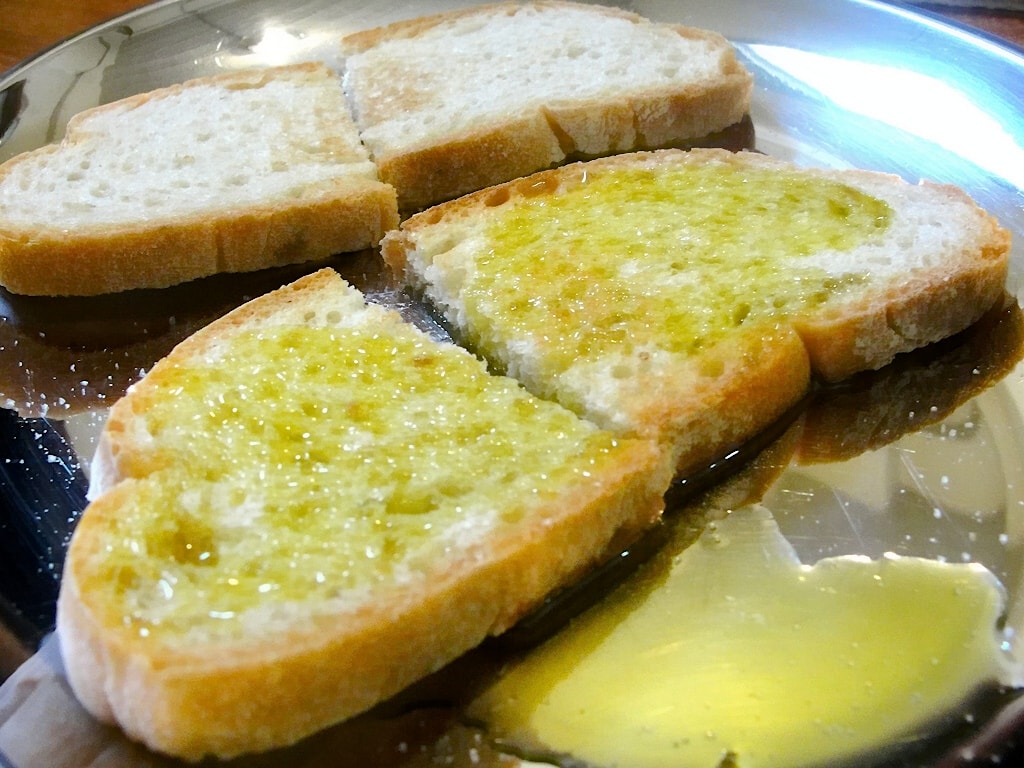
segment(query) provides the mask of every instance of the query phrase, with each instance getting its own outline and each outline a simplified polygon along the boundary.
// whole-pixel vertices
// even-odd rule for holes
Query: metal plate
[[[715,29],[732,40],[757,79],[751,113],[758,150],[803,164],[874,169],[961,186],[1015,234],[1009,293],[1020,297],[1024,255],[1024,53],[919,12],[877,2],[790,0],[755,5],[739,0],[649,0],[622,4],[650,18]],[[1024,372],[1018,364],[1018,319],[1003,320],[829,397],[820,418],[841,413],[840,428],[821,426],[823,463],[794,462],[771,486],[765,498],[805,562],[844,552],[877,556],[885,551],[983,563],[1001,578],[1009,596],[1011,626],[1024,628]],[[181,338],[234,305],[294,278],[307,267],[95,299],[29,299],[0,292],[0,399],[8,402],[0,414],[0,617],[3,627],[2,676],[10,674],[51,628],[64,547],[82,508],[92,447],[108,403]],[[69,116],[85,108],[197,76],[231,69],[318,59],[337,65],[337,39],[347,32],[470,3],[243,0],[165,0],[104,24],[37,56],[0,78],[0,160],[60,138]],[[387,304],[401,300],[371,254],[335,262],[348,277]],[[983,754],[1010,738],[1024,721],[1012,703],[974,728],[972,748]],[[855,446],[840,445],[856,428],[871,436]],[[933,759],[957,765],[957,750]],[[407,304],[410,317],[427,318]]]

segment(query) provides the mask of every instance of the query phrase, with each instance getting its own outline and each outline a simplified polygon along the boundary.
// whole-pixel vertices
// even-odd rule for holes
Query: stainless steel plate
[[[916,11],[865,0],[778,0],[768,4],[728,0],[650,0],[622,4],[654,20],[678,22],[717,30],[732,40],[757,79],[751,115],[758,150],[799,163],[874,169],[961,186],[1015,234],[1009,293],[1020,298],[1024,257],[1024,53]],[[767,491],[766,500],[805,563],[844,552],[877,556],[886,551],[986,564],[1001,579],[1009,594],[1009,624],[1024,627],[1024,368],[1018,365],[1018,319],[1010,318],[826,399],[819,410],[821,463],[795,460]],[[26,299],[0,292],[0,384],[2,447],[0,458],[0,611],[5,637],[2,675],[9,675],[51,628],[64,546],[82,507],[93,441],[108,403],[178,340],[233,305],[296,277],[294,269],[223,280],[215,278],[165,291],[141,291],[110,298],[73,300]],[[347,32],[470,3],[246,0],[165,0],[118,18],[41,54],[0,77],[0,160],[60,138],[69,116],[88,107],[190,78],[230,69],[320,59],[338,65],[336,40]],[[1024,725],[1012,700],[955,736],[981,755],[1009,742]],[[390,285],[372,254],[337,261],[337,267],[383,302],[403,304],[411,318],[430,321]],[[898,764],[960,764],[964,756],[954,743]],[[824,424],[838,413],[839,431]],[[854,447],[843,439],[863,433]]]

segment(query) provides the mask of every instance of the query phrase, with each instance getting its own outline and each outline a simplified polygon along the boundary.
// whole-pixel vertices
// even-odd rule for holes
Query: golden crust
[[[573,488],[546,509],[543,537],[531,526],[454,562],[441,565],[429,592],[399,595],[354,615],[325,618],[281,636],[279,641],[212,654],[200,648],[166,648],[155,656],[146,653],[99,599],[90,570],[92,554],[100,550],[103,518],[117,514],[135,477],[147,469],[132,458],[132,422],[146,383],[114,407],[105,438],[112,481],[120,484],[95,502],[77,529],[64,574],[58,620],[72,685],[89,710],[157,749],[195,759],[210,751],[225,756],[283,745],[372,706],[493,633],[502,632],[553,589],[573,579],[604,555],[609,542],[653,523],[669,470],[641,471],[660,464],[653,443],[639,442],[600,488]],[[1010,238],[992,221],[976,263],[951,275],[922,274],[903,287],[861,297],[827,316],[802,316],[786,327],[760,329],[708,354],[718,360],[678,372],[694,405],[680,409],[680,389],[658,389],[638,380],[631,417],[639,435],[670,444],[681,471],[696,469],[766,427],[806,392],[812,370],[830,380],[884,364],[895,354],[956,332],[974,321],[1002,294]],[[366,188],[331,189],[315,202],[250,211],[243,218],[204,216],[155,229],[122,228],[69,242],[57,233],[43,232],[32,238],[0,230],[0,275],[12,291],[57,294],[103,293],[138,286],[164,286],[220,271],[241,271],[320,257],[372,243],[397,224],[394,189],[368,182]],[[564,105],[398,156],[377,158],[383,178],[399,189],[400,207],[410,210],[558,163],[569,157],[660,146],[711,133],[743,118],[749,104],[752,80],[732,56],[720,81],[699,89],[642,94],[627,102]],[[400,273],[415,232],[446,217],[472,217],[479,209],[577,182],[582,167],[571,166],[490,188],[414,218],[382,245],[386,260]],[[334,285],[336,275],[320,272],[239,309],[180,344],[167,361],[190,359],[239,329],[261,324],[281,308]],[[352,51],[368,48],[386,37],[412,37],[453,14],[443,14],[349,36],[343,43]],[[631,163],[629,155],[609,162]],[[629,18],[635,14],[602,9]]]
[[[500,126],[483,129],[470,134],[450,138],[442,143],[428,145],[402,153],[379,155],[375,157],[382,178],[398,190],[398,207],[404,211],[414,211],[442,200],[446,200],[561,163],[567,157],[548,122],[541,113],[516,119],[509,118]]]
[[[398,190],[399,209],[411,212],[573,160],[636,150],[652,150],[707,136],[741,121],[748,110],[751,85],[749,77],[737,73],[699,88],[687,88],[681,91],[652,91],[621,102],[598,100],[553,106],[533,115],[506,119],[501,125],[483,128],[400,153],[379,154],[375,157],[382,178]]]
[[[801,418],[802,429],[796,459],[802,464],[833,463],[848,460],[894,442],[904,435],[941,422],[960,406],[1004,378],[1024,356],[1024,312],[1015,297],[1005,294],[980,320],[948,342],[923,349],[872,374],[854,381],[820,389]]]
[[[315,196],[292,203],[262,206],[243,212],[206,213],[152,225],[147,223],[69,234],[49,229],[29,238],[0,230],[0,280],[11,292],[28,295],[98,295],[142,287],[161,288],[223,272],[243,272],[310,261],[375,245],[387,230],[398,224],[394,191],[385,185],[362,179],[351,179],[322,186]]]
[[[791,329],[761,326],[735,337],[702,355],[698,361],[661,372],[657,384],[651,378],[633,380],[624,399],[634,405],[627,420],[635,426],[634,434],[656,440],[665,445],[674,458],[677,476],[686,477],[704,469],[764,431],[794,407],[808,393],[811,371],[807,353],[799,338]]]
[[[428,592],[379,596],[377,603],[357,613],[317,621],[254,647],[211,650],[202,648],[145,649],[99,604],[88,574],[88,557],[103,546],[93,535],[104,514],[118,515],[121,487],[89,510],[76,537],[60,599],[60,633],[72,684],[83,703],[99,716],[118,723],[129,735],[160,751],[193,759],[209,753],[228,756],[282,746],[362,711],[392,695],[478,644],[489,634],[499,634],[556,588],[563,586],[605,554],[605,547],[623,527],[639,530],[656,520],[659,507],[635,502],[652,494],[642,468],[651,466],[651,453],[638,443],[630,464],[621,466],[623,484],[610,477],[601,495],[580,488],[552,502],[541,537],[536,527],[524,526],[518,535],[491,542],[487,552],[466,551],[461,559],[439,565]]]

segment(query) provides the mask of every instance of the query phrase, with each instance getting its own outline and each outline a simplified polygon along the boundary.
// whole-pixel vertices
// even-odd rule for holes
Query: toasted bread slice
[[[236,72],[191,81],[88,110],[71,119],[63,142],[17,156],[0,166],[0,284],[15,293],[38,295],[93,295],[143,287],[158,288],[217,273],[251,271],[376,246],[384,231],[398,223],[395,191],[378,179],[377,171],[360,142],[336,74],[323,64],[309,64]]]
[[[210,753],[223,757],[281,746],[368,708],[510,625],[540,601],[658,519],[672,470],[654,442],[617,439],[558,406],[531,397],[516,382],[488,374],[481,362],[459,347],[434,340],[388,311],[371,304],[328,269],[242,306],[182,343],[113,407],[94,465],[92,501],[78,524],[67,556],[58,608],[58,628],[71,686],[88,709],[156,750],[194,759]]]
[[[911,185],[895,177],[871,172],[802,169],[755,153],[717,150],[665,151],[625,155],[572,165],[501,185],[424,211],[384,238],[383,253],[392,268],[441,310],[463,341],[543,397],[553,398],[609,430],[658,440],[670,448],[682,473],[694,469],[760,430],[805,394],[812,373],[830,381],[884,365],[900,353],[945,337],[970,325],[1003,295],[1010,236],[959,190],[932,184]]]
[[[739,63],[730,44],[716,33],[675,25],[657,24],[624,10],[578,3],[541,1],[523,3],[505,2],[423,17],[349,35],[341,41],[345,62],[345,87],[364,141],[386,180],[398,189],[400,208],[410,211],[577,158],[673,145],[702,138],[740,121],[748,111],[753,79]]]

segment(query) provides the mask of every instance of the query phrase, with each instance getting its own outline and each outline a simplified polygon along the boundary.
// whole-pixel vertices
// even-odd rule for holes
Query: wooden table
[[[0,73],[5,71],[29,56],[96,24],[146,4],[138,0],[0,0]]]
[[[29,56],[63,39],[98,23],[145,4],[136,0],[0,0],[0,74]],[[1024,13],[952,9],[937,5],[928,7],[962,23],[983,29],[1024,47]]]
[[[990,33],[1014,43],[1019,46],[1024,47],[1024,11],[1004,11],[1000,12],[983,10],[953,9],[937,6],[922,6],[928,9],[939,13],[953,20],[979,29]]]

